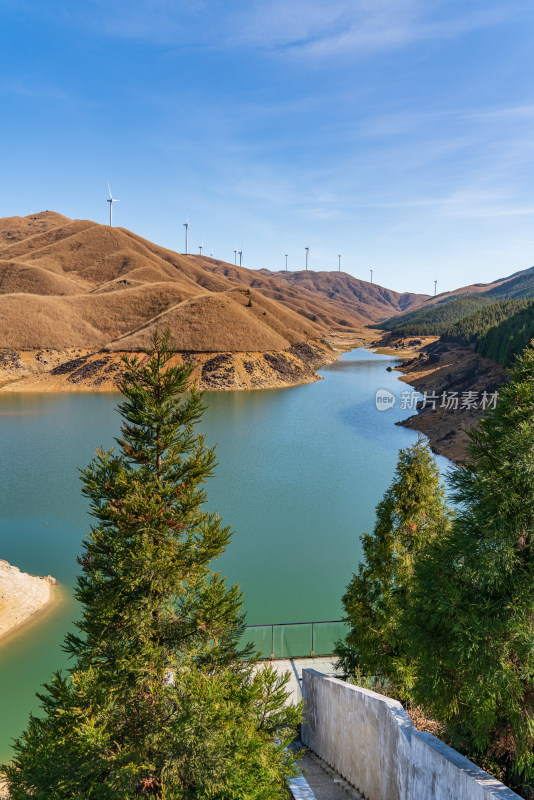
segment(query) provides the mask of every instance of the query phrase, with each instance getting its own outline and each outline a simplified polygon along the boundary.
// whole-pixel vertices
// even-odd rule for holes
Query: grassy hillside
[[[143,347],[154,328],[170,326],[172,335],[182,349],[200,352],[264,352],[285,349],[299,342],[321,338],[330,329],[356,331],[372,321],[395,314],[424,301],[427,296],[397,293],[341,273],[278,273],[240,268],[216,259],[180,254],[159,246],[127,230],[100,225],[88,220],[71,220],[51,211],[28,216],[0,219],[0,348],[39,349]]]
[[[332,327],[346,328],[366,324],[420,305],[426,300],[428,296],[409,293],[399,293],[376,284],[365,281],[343,272],[305,271],[288,272],[284,271],[272,272],[266,269],[252,270],[226,264],[194,256],[196,263],[204,262],[205,268],[241,286],[245,285],[271,298],[279,301],[311,320]]]

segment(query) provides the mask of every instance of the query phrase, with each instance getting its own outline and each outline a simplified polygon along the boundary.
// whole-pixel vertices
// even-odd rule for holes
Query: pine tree
[[[206,512],[204,482],[213,472],[215,454],[194,431],[203,411],[202,396],[190,383],[191,367],[172,365],[173,352],[167,337],[156,336],[146,359],[125,358],[126,372],[121,389],[126,399],[119,407],[123,420],[118,451],[100,452],[82,475],[84,493],[90,498],[92,515],[97,520],[84,544],[76,595],[84,608],[77,633],[67,635],[65,648],[75,661],[67,676],[58,673],[40,696],[44,714],[31,717],[28,729],[15,744],[15,760],[5,768],[13,800],[67,800],[124,800],[145,795],[175,800],[192,797],[207,800],[269,800],[285,796],[285,780],[294,770],[294,762],[284,749],[299,720],[300,709],[286,706],[285,680],[269,669],[257,669],[237,643],[243,632],[242,599],[238,587],[227,588],[224,579],[210,568],[211,561],[221,555],[231,536],[216,514]]]
[[[368,676],[380,675],[381,682],[397,697],[404,701],[409,701],[413,682],[413,664],[407,653],[408,644],[399,623],[409,600],[414,561],[433,538],[444,533],[450,522],[437,466],[428,446],[420,439],[413,446],[400,451],[394,480],[376,509],[377,517],[374,533],[362,536],[364,560],[348,585],[343,601],[349,631],[344,642],[339,642],[336,649],[339,659],[338,665],[349,675],[356,671]]]
[[[417,567],[411,604],[409,634],[413,642],[412,652],[417,661],[416,697],[449,724],[449,733],[454,743],[481,763],[503,771],[504,779],[527,797],[534,797],[534,350],[528,348],[519,359],[510,382],[502,387],[497,407],[487,413],[471,433],[466,464],[454,470],[451,481],[460,511],[450,532],[444,539],[435,542]]]

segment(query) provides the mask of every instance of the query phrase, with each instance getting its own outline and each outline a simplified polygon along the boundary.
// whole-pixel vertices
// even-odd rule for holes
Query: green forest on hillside
[[[442,333],[440,339],[444,342],[451,342],[467,345],[474,345],[475,351],[481,355],[492,359],[504,366],[511,366],[517,355],[529,345],[534,336],[534,300],[507,300],[489,305],[457,322]]]
[[[476,352],[483,356],[491,358],[504,366],[510,366],[521,351],[529,345],[534,337],[534,301],[499,324],[491,328],[479,338],[475,346]]]
[[[438,336],[453,324],[490,303],[483,295],[475,294],[470,294],[453,299],[444,300],[435,305],[418,309],[403,315],[392,318],[384,322],[369,326],[369,327],[393,332],[400,335],[433,335]]]
[[[532,300],[504,300],[483,307],[479,310],[465,317],[444,330],[440,338],[443,342],[453,342],[464,345],[476,344],[485,333],[505,320],[514,316],[520,311],[532,304]]]
[[[483,294],[493,301],[505,299],[518,299],[534,297],[534,268],[530,268],[507,280]]]
[[[475,324],[485,325],[482,320],[494,318],[493,326],[518,310],[523,306],[501,305],[505,301],[521,301],[534,298],[534,268],[530,268],[505,280],[487,291],[445,298],[437,303],[423,307],[409,313],[394,317],[386,321],[369,326],[403,335],[429,335],[440,336],[457,323],[489,306],[500,306],[485,317],[483,315]],[[454,338],[446,341],[456,341]],[[483,333],[482,328],[478,333]]]

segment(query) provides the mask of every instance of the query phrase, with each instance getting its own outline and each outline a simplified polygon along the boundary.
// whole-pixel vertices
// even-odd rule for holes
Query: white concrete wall
[[[303,671],[302,693],[306,704],[305,710],[306,720],[302,727],[301,740],[369,800],[517,800],[519,796],[429,733],[418,732],[400,703],[373,692],[321,674],[310,668]]]

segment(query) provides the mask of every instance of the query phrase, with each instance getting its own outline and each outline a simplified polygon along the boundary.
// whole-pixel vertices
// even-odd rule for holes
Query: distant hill
[[[377,327],[403,335],[441,335],[452,326],[483,308],[502,301],[534,298],[534,267],[532,267],[490,284],[467,287],[470,291],[464,292],[462,288],[456,292],[432,298],[416,310],[393,317],[373,327]]]
[[[386,314],[400,313],[409,308],[416,307],[425,301],[428,296],[410,293],[402,294],[356,278],[344,272],[282,271],[274,272],[264,269],[254,271],[220,263],[206,267],[238,284],[246,285],[284,304],[313,321],[321,323],[329,327],[350,327],[363,325],[372,320],[378,320]]]
[[[534,300],[519,299],[503,301],[490,305],[461,321],[443,333],[440,340],[447,342],[467,343],[473,345],[476,352],[507,367],[512,365],[516,356],[526,348],[534,338]]]
[[[299,342],[321,338],[328,329],[356,331],[364,325],[421,304],[427,296],[393,292],[342,273],[278,273],[240,268],[219,260],[175,253],[121,228],[113,228],[85,220],[73,220],[49,211],[22,217],[0,219],[0,348],[26,349],[83,347],[133,350],[144,346],[155,328],[168,326],[180,349],[201,352],[282,350]]]
[[[505,284],[518,278],[521,279],[528,276],[534,271],[534,267],[523,270],[517,271],[508,276],[497,279],[489,283],[478,283],[465,286],[427,298],[425,305],[429,307],[436,304],[440,304],[444,301],[453,300],[464,295],[472,295],[483,294],[495,291]]]
[[[485,306],[473,313],[468,315],[444,330],[440,338],[442,342],[452,342],[464,345],[476,344],[491,328],[495,327],[505,320],[513,317],[520,311],[533,303],[533,299],[512,299],[499,301]]]
[[[480,295],[463,295],[455,299],[447,299],[435,305],[421,307],[414,311],[391,318],[383,322],[377,323],[373,327],[403,335],[430,336],[434,335],[439,336],[444,330],[470,314],[471,314],[490,302]]]

